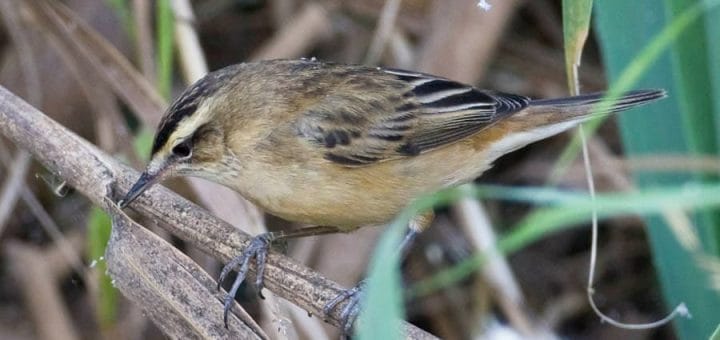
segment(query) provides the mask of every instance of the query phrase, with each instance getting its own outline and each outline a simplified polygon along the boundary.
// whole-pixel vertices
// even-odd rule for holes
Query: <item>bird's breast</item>
[[[355,169],[334,170],[297,167],[290,167],[282,169],[263,167],[263,171],[254,171],[236,179],[231,186],[245,197],[266,211],[287,220],[305,224],[334,226],[349,230],[372,224],[380,224],[391,220],[409,198],[406,190],[396,190],[403,185],[398,179],[387,178],[371,180]]]
[[[419,196],[449,186],[469,181],[484,171],[488,165],[477,151],[466,144],[456,144],[447,148],[412,157],[378,163],[355,168],[341,166],[320,158],[313,160],[276,162],[270,157],[259,157],[245,158],[239,171],[232,176],[226,176],[221,182],[237,191],[267,212],[288,220],[305,224],[335,226],[345,230],[350,230],[368,225],[382,224],[391,221],[410,201]]]

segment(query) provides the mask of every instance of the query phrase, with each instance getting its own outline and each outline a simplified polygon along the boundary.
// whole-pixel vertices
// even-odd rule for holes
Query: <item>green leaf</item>
[[[158,89],[165,99],[169,98],[171,94],[172,82],[173,56],[174,34],[174,18],[172,9],[170,5],[170,0],[158,0],[156,3],[156,45],[157,57],[156,61],[158,72]]]
[[[713,333],[710,337],[709,339],[712,340],[720,340],[720,324],[719,324]]]
[[[562,0],[563,20],[564,42],[566,71],[568,79],[568,87],[571,93],[577,95],[579,92],[577,69],[580,64],[583,48],[587,39],[589,31],[592,6],[592,0]]]
[[[106,0],[106,2],[115,12],[121,22],[124,29],[129,36],[134,40],[136,35],[135,30],[134,22],[132,17],[132,13],[129,7],[129,4],[127,0]]]
[[[720,37],[720,31],[708,31],[707,27],[711,8],[717,6],[720,1],[668,0],[664,1],[646,0],[631,1],[615,0],[602,0],[597,3],[597,27],[604,60],[614,89],[629,78],[623,70],[639,63],[653,65],[645,72],[635,72],[634,78],[639,79],[637,87],[666,88],[671,96],[666,100],[618,117],[627,155],[684,153],[689,154],[706,153],[717,154],[717,112],[709,93],[719,85],[716,78],[709,76],[717,67],[710,57],[712,47]],[[681,338],[688,339],[707,338],[717,324],[717,308],[720,304],[718,292],[711,289],[707,275],[692,253],[682,247],[662,219],[648,218],[648,232],[666,303],[674,305],[684,300],[694,317],[689,320],[682,319],[675,322]],[[694,215],[694,225],[703,243],[704,252],[718,256],[718,237],[718,215],[715,211],[703,210]],[[689,182],[716,183],[711,177],[649,173],[635,173],[634,177],[641,188],[672,184],[681,185]],[[638,47],[652,40],[653,55],[647,54]]]
[[[153,132],[152,132],[146,128],[142,128],[135,137],[134,142],[134,147],[136,154],[142,157],[146,160],[149,158],[151,151],[153,140]]]
[[[671,57],[673,65],[672,72],[677,89],[676,99],[682,113],[685,142],[689,155],[718,155],[718,129],[720,118],[720,107],[714,105],[712,94],[714,88],[720,87],[720,78],[713,79],[711,75],[715,65],[719,62],[712,63],[709,58],[711,51],[709,47],[720,44],[712,39],[712,31],[707,31],[705,23],[711,20],[711,11],[700,16],[699,20],[693,21],[680,39],[676,40],[671,51]],[[666,0],[668,17],[673,20],[686,9],[703,3],[699,0]],[[703,230],[707,247],[714,249],[714,253],[718,254],[720,250],[720,236],[716,227]],[[720,213],[716,211],[703,211],[699,215],[702,224],[706,226],[720,226]],[[717,181],[717,175],[696,175],[695,179],[701,181]],[[720,16],[716,11],[715,18],[720,20]],[[715,39],[720,38],[720,34],[715,33]]]
[[[365,296],[357,332],[359,340],[388,339],[401,339],[401,321],[405,314],[404,310],[403,295],[401,287],[400,262],[400,256],[398,249],[404,231],[411,216],[407,214],[394,222],[382,236],[377,248],[374,252],[370,265],[370,270],[365,289]]]
[[[93,207],[90,213],[88,223],[88,245],[90,261],[94,266],[98,275],[99,286],[97,299],[98,303],[96,310],[98,320],[101,328],[106,329],[114,324],[117,316],[118,294],[117,290],[113,287],[111,279],[106,273],[107,268],[106,263],[102,258],[104,256],[107,243],[110,237],[111,227],[111,219],[101,208]]]

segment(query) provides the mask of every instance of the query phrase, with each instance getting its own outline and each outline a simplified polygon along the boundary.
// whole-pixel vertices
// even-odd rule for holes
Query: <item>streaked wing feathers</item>
[[[525,97],[495,92],[482,91],[461,83],[421,73],[392,69],[377,69],[372,78],[378,81],[364,81],[362,90],[368,97],[360,100],[348,96],[343,90],[342,84],[322,101],[310,108],[297,122],[297,131],[315,144],[323,147],[326,159],[345,166],[359,166],[400,157],[413,156],[454,142],[474,134],[498,120],[527,106],[530,100]]]

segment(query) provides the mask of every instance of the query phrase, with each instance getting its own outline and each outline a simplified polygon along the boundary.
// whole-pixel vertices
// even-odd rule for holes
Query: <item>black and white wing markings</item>
[[[468,85],[423,73],[392,69],[383,69],[384,72],[395,76],[400,80],[408,83],[413,87],[410,91],[415,102],[419,104],[416,110],[418,121],[416,128],[403,145],[398,148],[397,152],[407,155],[415,155],[434,148],[454,142],[474,134],[495,121],[524,108],[529,104],[530,99],[526,97],[496,92],[482,91]]]
[[[457,141],[474,134],[498,120],[522,109],[528,105],[530,99],[520,96],[479,90],[468,85],[423,73],[379,68],[381,81],[369,82],[365,90],[372,105],[346,97],[342,90],[331,90],[323,100],[307,110],[295,125],[298,133],[322,148],[325,159],[344,166],[356,167],[401,157],[413,156]]]

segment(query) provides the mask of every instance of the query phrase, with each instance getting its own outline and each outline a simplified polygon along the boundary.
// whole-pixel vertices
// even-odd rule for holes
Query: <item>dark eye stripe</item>
[[[197,105],[193,103],[180,109],[175,109],[175,111],[168,115],[159,128],[154,141],[152,149],[152,154],[154,154],[165,144],[172,133],[176,129],[179,124],[184,118],[189,116],[196,111]]]
[[[206,98],[217,91],[222,84],[226,83],[226,79],[235,75],[238,69],[238,65],[233,65],[208,74],[185,90],[182,95],[178,97],[166,113],[158,128],[152,150],[153,155],[166,144],[172,132],[176,130],[180,122],[184,119],[194,114],[203,98]]]

